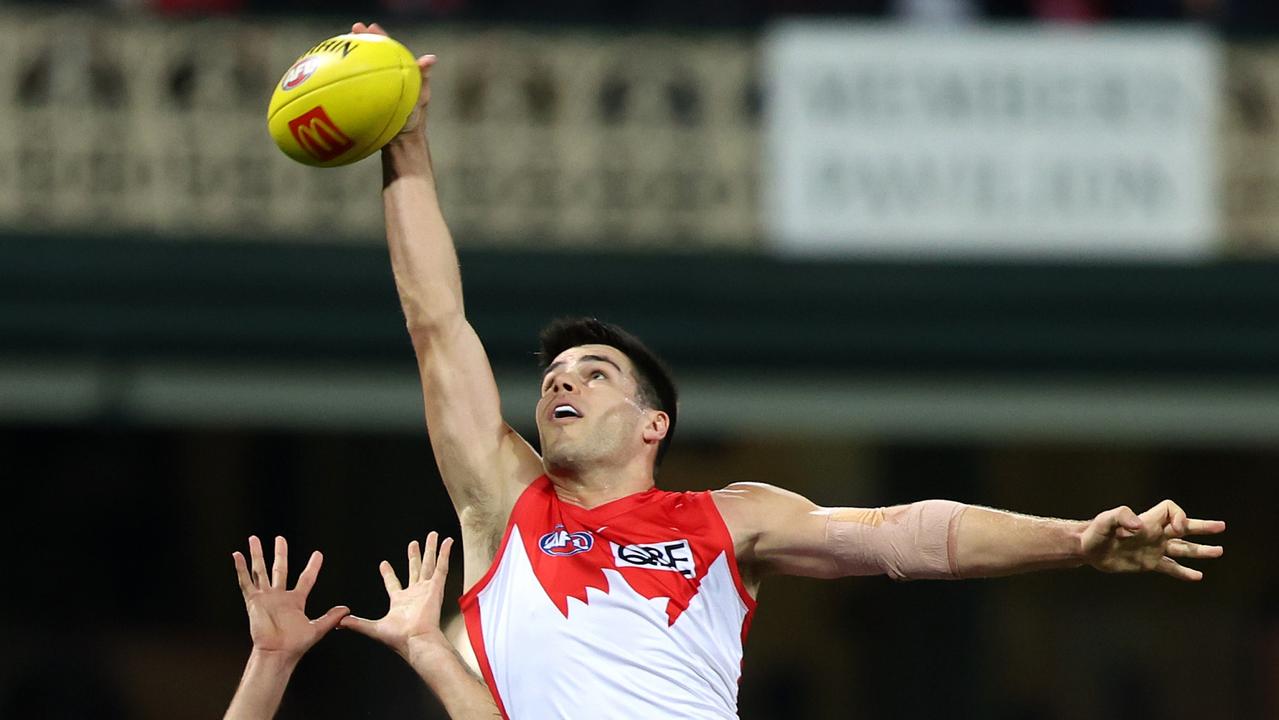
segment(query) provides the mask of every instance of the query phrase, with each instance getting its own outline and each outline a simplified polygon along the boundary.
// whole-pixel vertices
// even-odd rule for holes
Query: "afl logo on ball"
[[[593,547],[594,541],[593,536],[588,532],[579,531],[570,533],[564,529],[563,525],[557,525],[554,530],[542,536],[539,541],[539,546],[544,553],[553,556],[568,556],[588,551]]]
[[[319,58],[312,57],[303,59],[294,64],[285,74],[281,83],[281,90],[288,91],[294,89],[299,86],[312,76],[320,64]]]

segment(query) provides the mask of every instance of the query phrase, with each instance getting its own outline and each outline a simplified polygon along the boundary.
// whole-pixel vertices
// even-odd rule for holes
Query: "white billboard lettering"
[[[853,25],[790,23],[773,30],[766,43],[770,108],[766,118],[765,208],[768,236],[781,251],[812,254],[953,254],[1198,256],[1214,251],[1218,224],[1214,135],[1218,102],[1217,51],[1212,41],[1193,32],[1101,30],[972,29],[934,32]]]

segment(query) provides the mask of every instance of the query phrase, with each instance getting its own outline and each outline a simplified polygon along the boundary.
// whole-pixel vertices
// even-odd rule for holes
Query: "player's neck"
[[[588,509],[637,493],[651,489],[655,485],[649,463],[633,463],[625,466],[600,466],[567,471],[555,469],[548,470],[547,474],[553,485],[560,500]]]

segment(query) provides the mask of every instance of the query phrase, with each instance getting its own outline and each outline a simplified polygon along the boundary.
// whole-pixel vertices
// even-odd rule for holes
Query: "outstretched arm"
[[[225,720],[267,720],[275,715],[290,677],[300,658],[322,637],[336,627],[349,610],[341,606],[333,608],[319,618],[310,621],[305,615],[305,601],[318,575],[323,557],[314,551],[293,590],[287,590],[287,544],[283,537],[276,537],[274,564],[268,578],[260,540],[253,535],[249,539],[252,573],[240,552],[232,554],[248,616],[253,647],[240,683],[225,715]]]
[[[1221,557],[1223,548],[1186,541],[1184,536],[1221,533],[1225,522],[1189,519],[1173,501],[1164,501],[1139,516],[1124,506],[1101,513],[1091,521],[1070,521],[1033,517],[940,500],[932,500],[885,508],[821,508],[799,495],[767,485],[743,483],[718,491],[714,497],[732,531],[740,562],[764,572],[821,577],[885,574],[897,579],[990,577],[1037,570],[1088,565],[1106,572],[1157,571],[1184,580],[1201,580],[1202,572],[1179,565],[1177,559]]]
[[[538,455],[502,420],[498,389],[484,348],[464,313],[462,285],[454,243],[440,209],[426,135],[426,111],[430,96],[429,73],[437,58],[425,54],[418,61],[423,80],[419,102],[403,131],[382,150],[385,221],[393,273],[418,361],[430,440],[444,481],[465,528],[469,513],[487,517],[508,506],[520,484],[530,482],[542,471]],[[386,33],[377,25],[354,24],[353,32]],[[487,562],[467,565],[481,573]]]
[[[415,540],[408,545],[408,585],[402,586],[390,563],[383,561],[379,567],[391,603],[387,614],[378,621],[349,616],[342,620],[342,627],[359,632],[384,643],[408,662],[439,699],[453,720],[477,720],[501,717],[484,681],[472,673],[440,629],[440,614],[444,587],[447,576],[452,539],[445,539],[436,554],[437,533],[431,531],[422,550]]]
[[[1179,560],[1218,558],[1225,552],[1221,546],[1199,544],[1183,539],[1189,536],[1217,534],[1225,531],[1225,522],[1191,519],[1173,500],[1165,500],[1139,515],[1126,506],[1104,511],[1090,521],[1052,520],[975,507],[967,510],[959,527],[957,550],[960,572],[966,577],[996,576],[1031,570],[1088,565],[1104,572],[1159,572],[1180,580],[1197,581],[1204,577],[1202,571],[1180,565]]]

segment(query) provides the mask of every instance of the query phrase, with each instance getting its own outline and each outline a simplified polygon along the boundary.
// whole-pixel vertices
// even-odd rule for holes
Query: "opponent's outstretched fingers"
[[[242,553],[235,551],[232,555],[237,577],[238,584],[241,590],[243,596],[247,599],[248,596],[255,588],[244,557]]]
[[[1214,520],[1191,519],[1187,521],[1187,529],[1186,534],[1191,535],[1216,534],[1226,531],[1226,524],[1224,521]]]
[[[300,593],[303,600],[308,596],[316,581],[323,562],[323,554],[319,551],[313,551],[306,565],[300,574],[294,589],[296,592]]]
[[[1128,506],[1120,506],[1117,510],[1117,515],[1119,526],[1124,530],[1130,533],[1123,536],[1127,537],[1139,533],[1145,528],[1144,524],[1140,516]]]
[[[382,576],[388,595],[400,591],[402,587],[391,565],[388,561],[383,560],[379,565],[379,570]]]
[[[434,574],[436,567],[436,556],[438,537],[438,533],[434,531],[427,534],[422,561],[421,574],[415,579],[422,580],[429,580]]]
[[[1180,537],[1186,534],[1187,526],[1187,516],[1184,510],[1176,503],[1169,498],[1157,505],[1154,509],[1158,515],[1164,528],[1163,532],[1166,537]]]
[[[271,587],[266,573],[262,547],[259,538],[255,535],[251,535],[249,539],[250,555],[252,576],[258,589],[265,590]]]
[[[1181,580],[1190,581],[1200,581],[1203,577],[1203,572],[1183,566],[1178,563],[1170,557],[1164,556],[1159,562],[1155,569],[1159,572]]]
[[[337,627],[345,617],[349,616],[350,612],[349,608],[345,606],[335,606],[320,617],[310,622],[319,630],[320,635],[323,636]]]
[[[348,614],[339,619],[338,626],[345,630],[350,630],[367,636],[372,638],[379,639],[378,628],[377,622],[372,620]]]
[[[421,570],[423,560],[418,543],[416,540],[410,542],[407,549],[408,559],[408,571],[407,584],[412,585],[417,579]]]
[[[1098,516],[1097,521],[1101,525],[1100,530],[1103,535],[1122,539],[1134,537],[1144,528],[1142,521],[1128,506],[1121,506],[1108,511],[1105,511]]]
[[[1166,544],[1165,552],[1169,558],[1175,558],[1208,559],[1221,557],[1224,553],[1224,549],[1220,546],[1207,545],[1189,542],[1181,539],[1172,539]]]
[[[449,558],[453,542],[453,538],[449,537],[444,539],[440,545],[434,577],[438,577],[441,584],[446,580],[449,567]]]
[[[287,556],[288,552],[286,539],[282,536],[275,537],[274,555],[271,576],[271,583],[272,587],[287,589],[288,565]]]

